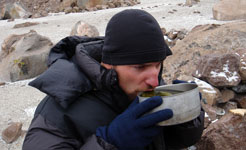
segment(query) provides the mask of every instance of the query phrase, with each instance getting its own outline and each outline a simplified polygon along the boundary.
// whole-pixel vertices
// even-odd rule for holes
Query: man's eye
[[[144,69],[146,67],[144,66],[134,66],[134,68],[139,69]]]

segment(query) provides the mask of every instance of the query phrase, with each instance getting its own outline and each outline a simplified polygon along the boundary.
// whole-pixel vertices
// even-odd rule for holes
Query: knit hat
[[[113,65],[118,65],[141,64],[151,62],[156,62],[164,60],[167,56],[173,54],[166,44],[162,32],[158,23],[152,15],[145,11],[136,9],[128,9],[114,15],[111,19],[107,25],[106,29],[104,45],[102,51],[102,62]]]

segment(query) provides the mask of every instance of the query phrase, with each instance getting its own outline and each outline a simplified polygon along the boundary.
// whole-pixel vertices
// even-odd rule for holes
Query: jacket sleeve
[[[114,146],[97,137],[93,135],[86,140],[86,141],[82,143],[77,139],[73,137],[67,135],[63,132],[54,126],[47,120],[40,115],[37,115],[33,120],[31,124],[25,137],[24,144],[23,142],[22,149],[25,150],[59,150],[90,150],[117,150]]]
[[[118,149],[114,146],[106,142],[102,139],[101,138],[96,136],[94,134],[90,137],[89,137],[85,144],[79,149],[82,150],[116,150]]]
[[[170,148],[175,149],[185,148],[193,145],[200,140],[204,127],[204,111],[202,108],[200,115],[195,119],[186,123],[185,123],[178,125],[164,127],[164,135],[166,146]]]

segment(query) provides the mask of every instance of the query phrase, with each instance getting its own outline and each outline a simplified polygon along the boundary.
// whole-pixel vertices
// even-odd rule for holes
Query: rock
[[[246,81],[246,49],[237,49],[239,50],[235,50],[235,54],[239,56],[240,58],[240,62],[239,73],[241,77],[242,80],[245,81]]]
[[[173,40],[177,37],[178,31],[174,30],[172,30],[167,33],[168,34],[168,38],[172,40]]]
[[[96,5],[95,8],[96,6],[97,10],[102,10],[102,5]]]
[[[66,7],[64,10],[65,14],[71,13],[73,10],[73,8],[69,6],[70,7]]]
[[[87,8],[91,8],[96,6],[97,5],[101,5],[106,4],[107,0],[77,0],[77,6],[82,9]]]
[[[113,0],[112,2],[115,6],[116,7],[121,7],[122,3],[121,4],[121,0]]]
[[[164,68],[165,72],[163,72],[164,76],[168,78],[164,78],[167,83],[171,83],[174,78],[178,78],[181,74],[182,75],[192,76],[192,74],[196,69],[195,62],[205,55],[209,54],[222,53],[220,54],[226,53],[233,52],[238,49],[245,49],[246,45],[246,21],[237,21],[233,23],[229,23],[222,25],[217,25],[213,24],[207,25],[201,25],[196,27],[192,29],[192,31],[187,34],[184,39],[179,41],[171,48],[173,55],[166,58],[164,62]]]
[[[224,1],[220,1],[216,4],[214,6],[212,10],[213,10],[213,15],[214,19],[219,20],[233,20],[242,19],[246,19],[246,1],[244,0],[222,0]]]
[[[13,45],[23,37],[23,35],[11,35],[7,37],[3,42],[1,46],[2,50],[0,53],[0,62],[1,62],[3,58],[7,56],[7,55],[13,51],[14,51],[14,48],[11,46]]]
[[[94,37],[99,36],[99,33],[95,26],[93,26],[81,21],[78,21],[74,26],[72,29],[71,33],[69,34],[71,35],[86,36],[90,37]]]
[[[246,136],[245,138],[246,132],[246,117],[243,117],[238,115],[234,115],[231,113],[225,114],[222,118],[215,122],[209,125],[203,132],[203,134],[201,139],[196,145],[196,146],[198,150],[213,150],[238,149],[246,149]]]
[[[237,103],[232,101],[228,101],[227,103],[219,104],[219,107],[223,109],[223,111],[224,109],[226,114],[227,112],[228,114],[229,110],[238,108],[237,105]]]
[[[166,30],[163,26],[161,29],[163,35],[166,35]]]
[[[16,19],[12,18],[10,19],[8,19],[7,22],[12,22]]]
[[[107,3],[108,7],[111,8],[115,8],[117,7],[113,4],[115,3]]]
[[[14,2],[16,3],[9,3],[5,4],[2,10],[0,15],[0,19],[12,19],[23,18],[31,16],[31,13],[26,10],[20,3]]]
[[[24,23],[14,25],[13,29],[14,28],[19,28],[28,27],[40,24],[37,22],[26,22]]]
[[[77,0],[63,0],[61,4],[60,3],[60,8],[63,8],[64,9],[68,7],[72,7],[77,6]]]
[[[33,14],[31,18],[38,18],[43,16],[38,12],[38,13]]]
[[[6,38],[10,40],[8,41],[4,41],[5,44],[9,49],[4,50],[4,52],[0,54],[1,61],[0,66],[0,70],[5,70],[2,72],[0,72],[0,80],[5,81],[16,81],[25,79],[29,79],[35,77],[43,72],[47,69],[47,67],[46,63],[50,48],[53,46],[52,42],[47,38],[40,35],[35,31],[29,31],[31,32],[21,35],[17,35],[15,38],[15,35],[10,35],[10,36]]]
[[[220,101],[222,96],[219,90],[216,88],[212,86],[208,83],[204,81],[200,80],[196,78],[194,78],[195,83],[197,84],[200,91],[202,95],[202,99],[203,98],[207,101],[205,102],[211,106],[215,106],[213,105],[217,104],[217,101]]]
[[[193,5],[198,3],[199,2],[201,1],[199,0],[186,0],[185,4],[186,6],[190,6],[191,7]]]
[[[207,117],[211,124],[211,122],[217,119],[217,117],[216,108],[212,107],[212,106],[207,104],[201,103],[202,104],[202,108],[203,108],[207,115],[206,117]]]
[[[0,82],[0,86],[2,86],[6,84],[5,82]]]
[[[8,144],[13,142],[18,139],[18,138],[21,134],[22,132],[21,127],[22,129],[22,123],[18,122],[14,122],[16,123],[13,123],[5,129],[3,130],[2,134],[2,138],[7,144],[8,142]]]
[[[246,94],[245,93],[243,94],[237,94],[235,98],[235,100],[237,103],[240,109],[241,108],[246,108]]]
[[[222,97],[221,95],[221,100],[217,101],[217,102],[221,103],[225,103],[229,101],[230,100],[234,99],[235,95],[234,91],[227,89],[223,89],[221,90],[220,90]]]
[[[75,6],[74,8],[73,6],[73,11],[75,12],[79,12],[80,11],[79,7]]]
[[[197,10],[196,10],[192,13],[196,14],[200,14],[201,12]]]
[[[169,47],[173,47],[176,43],[176,41],[169,38],[168,36],[164,35],[164,39],[166,43]]]
[[[240,84],[231,88],[233,89],[231,90],[236,91],[234,92],[241,94],[239,93],[243,94],[241,93],[246,93],[246,84]]]
[[[185,29],[180,29],[182,30],[178,31],[176,39],[182,40],[183,39],[184,39],[188,31]]]
[[[239,63],[240,61],[238,56],[234,54],[226,54],[222,55],[218,54],[217,55],[213,54],[209,55],[207,55],[203,56],[198,62],[196,71],[192,75],[196,77],[204,80],[209,82],[212,85],[216,87],[229,87],[236,86],[240,83],[241,79],[241,78],[238,72],[239,72]]]
[[[205,112],[204,125],[204,129],[206,129],[212,121],[211,120],[206,112]]]
[[[102,9],[108,9],[110,7],[107,5],[101,5],[102,7]]]

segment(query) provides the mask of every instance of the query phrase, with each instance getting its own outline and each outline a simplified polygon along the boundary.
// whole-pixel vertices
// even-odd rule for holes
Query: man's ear
[[[105,67],[107,69],[113,69],[113,65],[103,63],[102,61],[101,64],[101,65]]]

